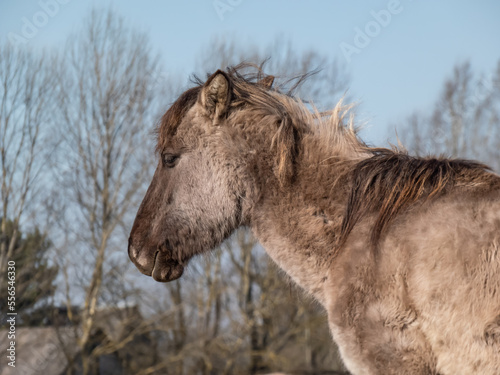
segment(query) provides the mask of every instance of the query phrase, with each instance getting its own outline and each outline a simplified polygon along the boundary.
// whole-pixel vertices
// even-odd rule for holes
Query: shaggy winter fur
[[[216,246],[242,225],[249,226],[276,263],[326,308],[331,331],[347,367],[354,374],[500,374],[500,178],[482,165],[471,161],[412,157],[401,151],[369,148],[358,139],[351,125],[345,126],[343,120],[349,109],[340,104],[328,115],[310,112],[302,102],[271,88],[273,77],[244,78],[237,69],[215,72],[206,82],[186,91],[166,113],[159,126],[157,151],[160,159],[155,175],[136,217],[129,240],[129,256],[141,271],[159,281],[169,281],[180,277],[189,259]]]

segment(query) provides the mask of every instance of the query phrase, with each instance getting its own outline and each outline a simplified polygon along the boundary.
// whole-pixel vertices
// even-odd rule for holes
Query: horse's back
[[[408,270],[407,281],[409,298],[415,306],[418,323],[432,348],[436,358],[438,371],[447,374],[500,374],[500,193],[491,193],[484,196],[475,196],[468,194],[436,200],[421,211],[416,210],[414,217],[406,221],[407,231]]]
[[[372,374],[469,374],[500,375],[500,198],[492,194],[484,197],[450,196],[433,200],[409,211],[395,221],[380,243],[375,253],[367,244],[370,233],[369,219],[355,230],[332,270],[330,282],[328,286],[330,298],[326,305],[331,329],[345,362],[353,372]]]

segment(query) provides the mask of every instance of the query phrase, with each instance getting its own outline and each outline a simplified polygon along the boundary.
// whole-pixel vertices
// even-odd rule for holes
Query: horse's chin
[[[184,266],[174,259],[165,257],[165,254],[161,252],[157,252],[154,263],[154,266],[151,275],[155,281],[162,282],[169,282],[177,279],[181,277],[184,270]]]

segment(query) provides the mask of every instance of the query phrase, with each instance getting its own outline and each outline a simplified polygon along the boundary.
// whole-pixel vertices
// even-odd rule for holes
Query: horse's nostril
[[[131,260],[135,259],[137,257],[138,253],[137,249],[132,245],[129,242],[128,249],[128,253]]]
[[[156,252],[142,251],[138,247],[134,247],[129,240],[128,250],[128,254],[130,259],[134,264],[142,273],[146,275],[151,276],[155,261],[156,256]]]

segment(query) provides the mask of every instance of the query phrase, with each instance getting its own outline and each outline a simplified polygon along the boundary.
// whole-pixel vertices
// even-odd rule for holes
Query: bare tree
[[[475,74],[469,62],[456,65],[453,70],[451,77],[444,82],[443,89],[430,115],[415,113],[410,116],[399,132],[408,148],[420,154],[434,153],[457,157],[477,159],[490,164],[495,170],[500,170],[500,155],[499,151],[500,141],[500,60],[495,71],[486,76]]]
[[[233,305],[237,306],[239,318],[232,320],[232,332],[239,332],[242,338],[247,337],[240,349],[249,357],[247,373],[254,373],[276,371],[301,371],[308,372],[341,370],[342,366],[334,354],[336,349],[331,342],[324,314],[320,308],[313,303],[284,275],[279,275],[277,268],[251,234],[241,229],[236,235],[234,239],[226,243],[224,251],[229,254],[232,276],[224,294],[236,297]],[[225,278],[229,277],[226,269]]]
[[[75,330],[81,352],[83,374],[97,373],[95,357],[111,350],[109,341],[106,348],[92,346],[91,337],[96,323],[95,318],[108,276],[115,276],[127,268],[126,257],[113,258],[112,253],[117,249],[123,254],[126,247],[126,232],[131,221],[126,217],[138,206],[138,194],[150,169],[144,155],[151,156],[152,145],[149,141],[155,101],[154,78],[157,71],[156,59],[152,56],[146,37],[128,28],[123,20],[110,11],[102,12],[95,10],[87,19],[82,33],[68,41],[64,62],[66,70],[60,72],[60,94],[58,103],[63,152],[58,171],[59,180],[67,193],[66,206],[65,231],[71,235],[72,248],[66,249],[66,260],[77,259],[74,263],[63,264],[66,273],[68,310],[71,311],[71,296],[80,293],[83,298],[80,328]]]
[[[7,233],[7,224],[11,220],[12,226],[10,235],[0,238],[0,275],[5,275],[8,261],[12,258],[21,223],[24,221],[27,226],[35,224],[35,208],[43,201],[48,183],[42,176],[45,171],[46,163],[53,149],[47,138],[50,133],[51,117],[55,87],[55,78],[51,64],[52,60],[47,55],[38,55],[28,50],[19,49],[7,44],[0,44],[0,144],[1,190],[0,233]],[[0,289],[3,289],[6,278],[0,277]]]

